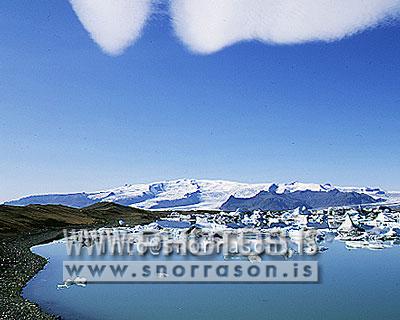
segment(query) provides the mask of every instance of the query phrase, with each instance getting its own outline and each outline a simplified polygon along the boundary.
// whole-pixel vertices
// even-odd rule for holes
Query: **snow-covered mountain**
[[[288,184],[283,184],[263,183],[254,184],[217,180],[208,180],[180,179],[144,184],[128,184],[117,188],[87,193],[35,195],[22,198],[6,202],[5,204],[12,205],[45,204],[59,204],[81,208],[99,202],[107,201],[125,205],[148,209],[218,209],[232,196],[239,198],[248,198],[253,197],[261,191],[267,191],[273,186],[277,194],[291,193],[297,191],[303,191],[328,192],[336,189],[343,192],[355,192],[368,195],[376,199],[380,198],[389,199],[391,195],[378,188],[335,187],[330,184],[310,184],[295,182]]]

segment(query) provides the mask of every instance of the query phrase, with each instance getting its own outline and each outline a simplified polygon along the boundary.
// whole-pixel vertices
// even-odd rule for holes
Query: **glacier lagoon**
[[[365,249],[348,250],[343,242],[335,241],[328,244],[328,250],[314,257],[319,261],[320,274],[318,283],[301,284],[285,283],[275,284],[221,283],[215,284],[163,283],[159,284],[139,283],[89,284],[85,287],[73,286],[67,289],[61,289],[56,286],[62,282],[62,261],[72,259],[66,253],[65,244],[60,241],[35,247],[31,251],[47,258],[49,262],[43,270],[27,284],[23,293],[24,297],[40,305],[45,311],[59,315],[66,319],[255,319],[399,319],[400,313],[397,304],[400,298],[399,257],[400,251],[398,246],[373,251]],[[120,256],[106,258],[120,260]],[[222,255],[213,258],[223,260]]]

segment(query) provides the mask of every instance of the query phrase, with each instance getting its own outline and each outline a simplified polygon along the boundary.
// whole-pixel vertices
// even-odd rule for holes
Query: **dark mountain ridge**
[[[245,210],[290,210],[304,206],[309,209],[322,208],[341,206],[349,206],[374,203],[384,201],[383,199],[376,199],[368,195],[355,192],[342,192],[336,189],[328,191],[312,191],[308,190],[302,191],[287,192],[280,194],[275,192],[276,188],[271,188],[267,191],[262,191],[253,197],[249,198],[237,198],[232,196],[221,206],[221,210],[228,211],[234,211],[238,209]]]

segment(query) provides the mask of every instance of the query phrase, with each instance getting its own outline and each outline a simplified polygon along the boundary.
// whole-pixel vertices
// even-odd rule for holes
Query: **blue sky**
[[[288,45],[270,45],[254,41],[241,42],[207,55],[193,53],[176,38],[168,15],[154,15],[145,26],[141,37],[120,56],[106,55],[90,38],[67,1],[7,1],[0,6],[0,201],[28,194],[54,192],[91,191],[124,184],[185,177],[192,178],[223,179],[251,182],[290,182],[296,180],[307,182],[329,182],[339,185],[359,185],[380,186],[389,190],[400,189],[400,25],[395,23],[330,43],[318,42]]]

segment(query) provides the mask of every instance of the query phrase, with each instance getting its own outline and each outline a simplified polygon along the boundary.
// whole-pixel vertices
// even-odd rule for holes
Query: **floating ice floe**
[[[87,283],[87,282],[86,278],[80,277],[79,276],[74,279],[66,279],[63,284],[59,284],[57,285],[57,289],[64,289],[69,288],[74,285],[82,287],[86,287]]]
[[[248,259],[251,263],[260,263],[262,260],[260,256],[256,255],[250,255],[249,254]]]

